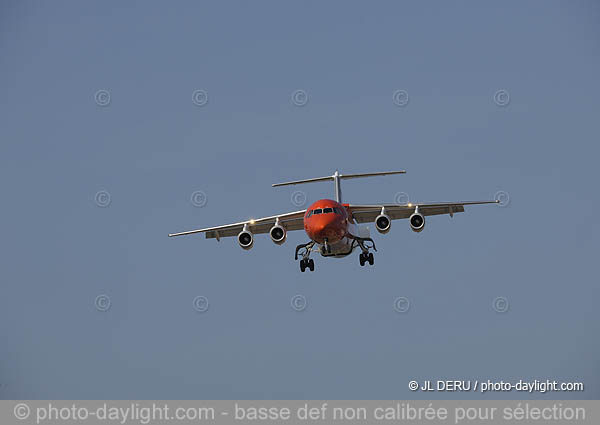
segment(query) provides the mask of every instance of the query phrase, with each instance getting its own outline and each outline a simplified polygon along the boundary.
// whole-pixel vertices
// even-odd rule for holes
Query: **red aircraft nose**
[[[311,239],[319,243],[324,243],[325,239],[327,239],[328,243],[334,243],[340,240],[345,234],[345,228],[343,219],[340,215],[333,213],[314,215],[307,219],[305,226],[305,230]]]

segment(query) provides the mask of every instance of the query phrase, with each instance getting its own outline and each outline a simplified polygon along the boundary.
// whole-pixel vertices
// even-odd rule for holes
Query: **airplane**
[[[350,255],[358,246],[360,249],[359,262],[362,267],[368,262],[372,266],[374,261],[372,250],[376,251],[375,243],[370,236],[369,228],[360,224],[374,222],[376,230],[383,235],[390,231],[392,220],[408,218],[410,227],[415,232],[420,232],[424,229],[426,216],[448,214],[451,218],[455,213],[464,212],[464,206],[470,205],[499,203],[499,200],[483,201],[468,201],[433,203],[380,204],[372,205],[355,205],[342,202],[341,180],[398,174],[405,174],[407,171],[396,171],[350,174],[340,174],[337,169],[334,174],[329,176],[272,184],[275,187],[333,180],[335,199],[321,199],[311,204],[307,209],[220,226],[169,234],[170,237],[200,233],[204,233],[207,239],[214,238],[219,242],[221,238],[237,236],[237,240],[241,248],[248,250],[254,246],[254,235],[268,233],[275,244],[280,245],[286,241],[288,231],[304,229],[311,241],[298,245],[295,250],[295,260],[300,256],[300,269],[303,273],[307,268],[314,272],[314,261],[310,256],[311,252],[318,252],[323,257],[341,258]]]

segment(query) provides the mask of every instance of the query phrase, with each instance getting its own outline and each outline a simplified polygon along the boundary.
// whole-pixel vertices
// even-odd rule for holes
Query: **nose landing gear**
[[[321,253],[324,255],[331,254],[331,247],[328,242],[328,239],[326,238],[325,237],[323,246],[321,248]]]

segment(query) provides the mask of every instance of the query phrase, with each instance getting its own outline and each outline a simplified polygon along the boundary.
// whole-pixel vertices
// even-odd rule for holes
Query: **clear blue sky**
[[[595,2],[315,2],[56,2],[4,1],[0,7],[0,186],[2,197],[0,260],[0,398],[181,398],[402,399],[422,396],[407,390],[410,379],[550,379],[585,382],[585,393],[532,395],[549,398],[600,398],[600,327],[598,265],[598,169],[600,122],[600,6]],[[276,246],[265,236],[257,237],[253,251],[241,251],[234,238],[218,242],[198,236],[170,239],[168,233],[294,210],[289,196],[296,188],[270,188],[274,182],[325,175],[339,168],[342,173],[406,169],[407,175],[344,182],[344,200],[354,203],[393,202],[396,192],[408,192],[412,201],[490,200],[501,189],[511,195],[508,207],[476,206],[454,217],[433,217],[422,234],[411,233],[407,222],[394,222],[390,234],[376,235],[375,267],[359,267],[357,254],[341,260],[315,258],[316,272],[301,274],[293,258],[294,245],[308,240],[304,232],[294,232],[283,246]],[[332,184],[301,186],[310,201],[332,196]],[[308,308],[301,313],[290,309],[290,299],[298,293],[308,298]],[[205,208],[191,206],[190,195],[200,189],[208,195]],[[300,88],[310,96],[305,107],[294,106],[290,95]],[[392,306],[400,295],[410,299],[410,311],[400,315]],[[110,296],[110,310],[98,312],[93,302],[101,293]],[[209,102],[201,108],[192,103],[193,90],[206,90]],[[93,202],[96,192],[109,191],[111,204],[101,209]],[[210,301],[208,312],[195,312],[192,301],[201,294]],[[511,307],[502,315],[492,309],[495,297],[506,297]],[[405,108],[393,104],[393,92],[402,89],[410,95]],[[110,105],[101,108],[93,97],[98,90],[110,91]],[[510,93],[510,103],[502,108],[493,102],[498,89]],[[444,393],[426,397],[479,398],[478,394]],[[483,398],[521,398],[521,393],[487,394]]]

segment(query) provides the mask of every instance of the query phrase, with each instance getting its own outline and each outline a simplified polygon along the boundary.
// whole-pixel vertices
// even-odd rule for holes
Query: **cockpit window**
[[[313,210],[310,210],[307,215],[307,219],[308,218],[313,214]]]
[[[342,215],[341,214],[341,210],[340,212],[339,208],[335,207],[333,208],[334,212],[334,213]]]
[[[333,211],[333,209],[331,208],[324,208],[324,213],[332,213]]]
[[[314,215],[320,214],[322,213],[322,209],[315,209],[313,212]]]

